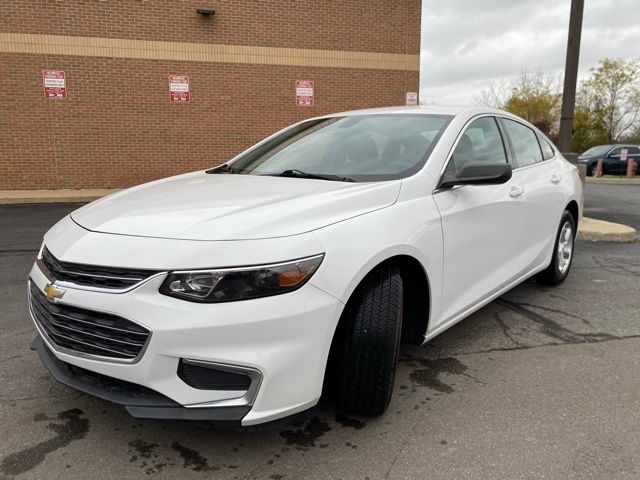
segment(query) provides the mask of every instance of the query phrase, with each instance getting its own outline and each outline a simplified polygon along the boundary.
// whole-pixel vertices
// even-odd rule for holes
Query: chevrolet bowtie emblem
[[[46,295],[48,300],[53,302],[57,299],[58,299],[62,298],[66,291],[62,289],[60,289],[55,286],[51,284],[47,284],[44,288],[44,291]]]

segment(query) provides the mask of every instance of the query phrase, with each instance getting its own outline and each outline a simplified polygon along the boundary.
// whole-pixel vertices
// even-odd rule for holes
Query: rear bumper
[[[239,425],[251,408],[250,406],[235,406],[192,409],[186,408],[167,397],[146,387],[83,369],[64,362],[58,359],[45,344],[39,334],[31,343],[31,349],[36,351],[41,360],[52,376],[59,382],[67,386],[96,397],[125,407],[129,414],[137,418],[173,419],[188,420],[205,420],[235,423]]]

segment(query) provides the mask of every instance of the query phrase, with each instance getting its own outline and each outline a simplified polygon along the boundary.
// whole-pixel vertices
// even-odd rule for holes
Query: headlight
[[[195,302],[208,303],[225,302],[256,298],[286,293],[297,289],[305,284],[321,264],[324,254],[313,256],[281,263],[260,266],[205,270],[180,271],[170,272],[161,285],[159,290],[162,294]]]

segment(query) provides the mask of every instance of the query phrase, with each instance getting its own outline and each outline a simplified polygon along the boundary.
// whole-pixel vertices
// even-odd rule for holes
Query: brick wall
[[[0,50],[3,84],[0,90],[0,189],[112,188],[121,187],[221,163],[270,133],[303,118],[349,109],[403,104],[406,91],[418,91],[418,71],[377,68],[339,68],[269,64],[204,62],[50,54],[13,53]],[[0,32],[203,43],[410,54],[419,54],[420,2],[415,0],[395,1],[230,1],[202,2],[171,0],[67,0],[30,2],[7,0],[0,2]],[[45,69],[64,70],[67,77],[68,100],[48,100],[43,97],[41,71]],[[168,74],[189,75],[192,101],[188,104],[168,103]],[[295,107],[294,86],[295,79],[315,80],[315,105],[309,108]],[[211,22],[195,14],[196,8],[209,6],[217,11]]]

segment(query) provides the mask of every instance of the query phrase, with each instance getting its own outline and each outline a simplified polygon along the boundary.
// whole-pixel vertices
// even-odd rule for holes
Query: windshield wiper
[[[287,169],[276,176],[287,177],[314,179],[333,181],[350,182],[355,182],[355,180],[351,178],[337,175],[321,174],[316,174],[305,172],[301,170],[295,169]]]
[[[207,170],[206,171],[207,174],[216,174],[221,173],[234,174],[238,174],[244,171],[243,169],[239,169],[231,166],[225,163],[225,164],[220,165]]]

